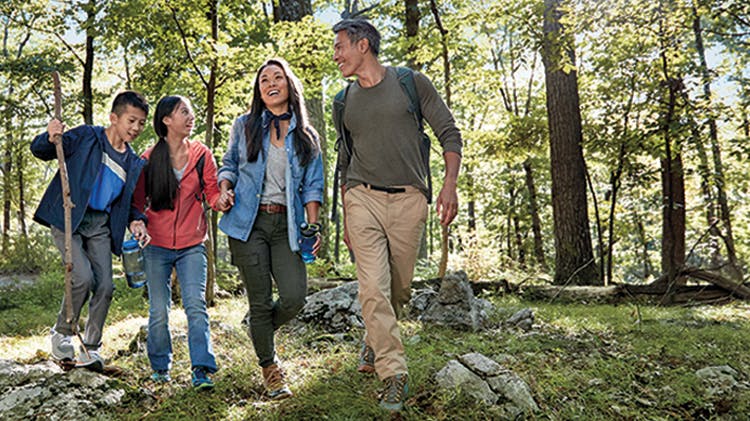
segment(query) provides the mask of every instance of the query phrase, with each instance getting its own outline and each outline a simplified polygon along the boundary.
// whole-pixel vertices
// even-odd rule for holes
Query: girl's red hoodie
[[[148,205],[145,186],[145,175],[146,171],[142,171],[136,187],[133,199],[133,205],[140,211],[144,212],[148,219],[148,231],[151,238],[150,245],[171,249],[181,249],[197,245],[206,240],[207,223],[202,204],[202,193],[205,193],[206,202],[215,210],[220,194],[217,184],[217,166],[213,155],[209,149],[199,141],[189,141],[188,146],[188,163],[178,188],[177,196],[174,203],[174,209],[163,209],[159,211],[152,211]],[[201,157],[205,155],[203,173],[204,187],[202,192],[196,165]],[[154,146],[143,152],[142,158],[148,159]]]

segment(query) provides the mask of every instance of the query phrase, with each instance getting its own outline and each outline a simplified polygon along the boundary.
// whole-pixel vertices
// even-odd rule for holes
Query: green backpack
[[[420,134],[420,149],[422,153],[422,158],[427,170],[428,198],[428,203],[431,203],[432,189],[429,160],[430,140],[424,131],[423,116],[421,110],[420,100],[417,91],[414,79],[414,70],[404,67],[395,67],[400,85],[410,103],[408,111],[414,115]],[[345,147],[350,157],[352,156],[352,140],[349,133],[343,122],[346,99],[351,83],[335,95],[333,105],[334,121],[338,121],[336,129],[340,135],[337,139],[335,149],[340,157],[342,144]],[[338,166],[334,172],[333,201],[331,220],[336,221],[337,201],[337,197],[339,186],[339,178],[340,176]]]

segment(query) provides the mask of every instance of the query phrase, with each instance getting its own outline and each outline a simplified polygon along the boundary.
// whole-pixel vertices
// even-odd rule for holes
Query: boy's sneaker
[[[167,383],[171,381],[171,377],[168,370],[156,370],[151,376],[152,381],[156,382],[157,383]]]
[[[374,364],[375,360],[375,356],[373,348],[363,343],[359,356],[359,364],[356,370],[361,373],[370,374],[375,372],[375,368]]]
[[[287,398],[293,395],[291,391],[286,384],[285,379],[285,375],[282,369],[277,364],[273,364],[262,368],[262,374],[267,395],[273,400],[279,400]]]
[[[75,349],[73,343],[73,337],[59,333],[52,329],[50,333],[51,347],[51,354],[53,358],[58,361],[71,361],[75,360]]]
[[[105,364],[103,358],[99,354],[98,350],[89,349],[87,354],[86,350],[81,346],[79,354],[79,361],[77,364],[77,366],[83,367],[93,371],[99,372],[103,372]]]
[[[208,377],[208,373],[206,371],[203,367],[194,367],[192,374],[192,384],[195,389],[200,390],[209,390],[214,388],[214,384],[212,380]]]
[[[386,378],[383,382],[385,387],[381,395],[380,407],[390,411],[400,411],[403,407],[406,396],[408,393],[408,376],[406,373],[402,373]]]

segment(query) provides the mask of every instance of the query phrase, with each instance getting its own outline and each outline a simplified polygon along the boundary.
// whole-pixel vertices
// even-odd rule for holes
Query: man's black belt
[[[374,185],[366,183],[362,183],[364,187],[373,190],[380,191],[392,194],[398,193],[402,193],[406,192],[406,188],[396,187],[387,187]]]

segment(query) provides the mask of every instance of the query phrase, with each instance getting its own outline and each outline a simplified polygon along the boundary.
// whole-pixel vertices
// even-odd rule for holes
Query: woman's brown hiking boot
[[[262,368],[262,374],[267,395],[271,400],[278,400],[287,398],[293,395],[291,391],[286,384],[285,379],[285,375],[282,369],[277,364],[273,364]]]

